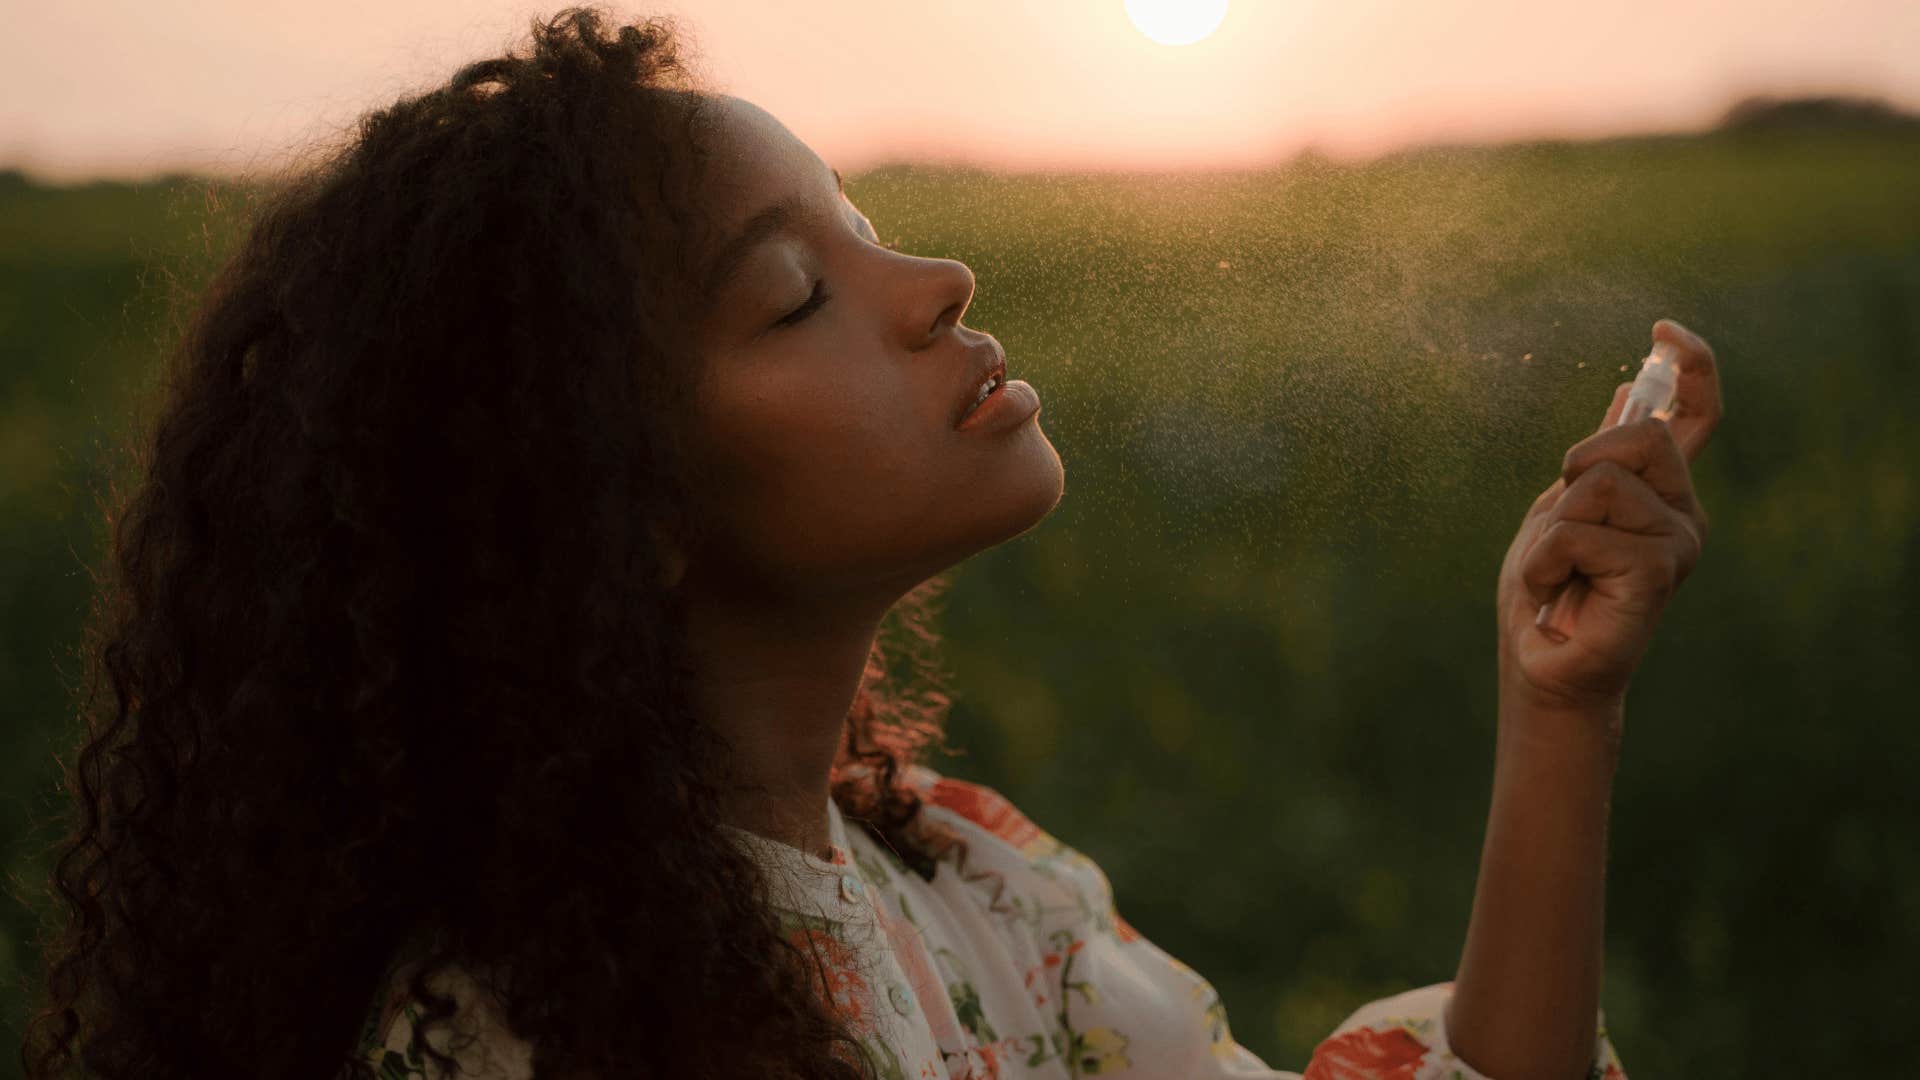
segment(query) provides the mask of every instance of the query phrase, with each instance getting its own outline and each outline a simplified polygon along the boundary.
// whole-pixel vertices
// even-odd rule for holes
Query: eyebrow
[[[722,248],[707,276],[705,291],[709,297],[714,297],[737,277],[748,256],[758,245],[783,232],[791,232],[801,220],[812,215],[802,198],[789,197],[762,209],[750,217],[737,235]],[[837,168],[831,168],[837,191],[844,196],[845,192],[844,178]]]

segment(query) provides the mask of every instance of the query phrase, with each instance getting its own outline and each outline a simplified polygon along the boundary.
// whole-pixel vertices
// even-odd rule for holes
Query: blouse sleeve
[[[994,902],[1010,911],[1003,925],[1039,958],[1027,978],[1035,998],[1059,1001],[1060,1041],[1078,1058],[1076,1075],[1177,1076],[1199,1080],[1301,1080],[1301,1074],[1274,1070],[1232,1037],[1221,997],[1204,977],[1144,937],[1119,915],[1108,878],[1092,860],[1045,832],[993,789],[916,766],[910,775],[933,811],[969,842],[969,867],[992,872],[1005,881]],[[1303,1080],[1492,1080],[1451,1054],[1443,1019],[1451,983],[1440,983],[1364,1005],[1316,1048]],[[1602,1025],[1591,1080],[1626,1080]]]
[[[1316,1048],[1305,1075],[1306,1080],[1364,1080],[1393,1077],[1411,1080],[1491,1080],[1452,1054],[1445,1026],[1445,1007],[1451,995],[1452,983],[1439,983],[1368,1003],[1356,1011]],[[1627,1080],[1607,1033],[1602,1013],[1599,1023],[1593,1060],[1588,1073],[1589,1080]]]

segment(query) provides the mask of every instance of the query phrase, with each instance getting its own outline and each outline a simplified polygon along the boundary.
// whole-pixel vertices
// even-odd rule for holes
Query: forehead
[[[707,116],[710,127],[709,191],[715,202],[715,215],[724,229],[737,229],[747,218],[770,203],[833,183],[831,171],[822,159],[772,115],[752,103],[736,97],[717,95],[708,102]]]

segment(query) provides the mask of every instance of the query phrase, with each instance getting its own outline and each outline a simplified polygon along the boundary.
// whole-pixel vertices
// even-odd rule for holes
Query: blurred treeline
[[[1694,472],[1714,533],[1635,681],[1614,804],[1605,1011],[1635,1076],[1879,1075],[1920,1048],[1912,960],[1920,955],[1920,804],[1908,774],[1920,758],[1915,696],[1920,370],[1920,136],[1912,125],[1802,109],[1751,110],[1710,135],[1413,151],[1358,165],[1304,156],[1270,172],[1152,176],[1017,176],[899,166],[850,178],[851,197],[905,250],[964,259],[979,277],[969,323],[995,333],[1045,401],[1041,422],[1067,463],[1067,494],[1053,518],[962,569],[944,621],[956,693],[950,740],[969,754],[934,766],[992,784],[1107,870],[1127,919],[1221,988],[1235,1036],[1278,1067],[1301,1067],[1316,1040],[1363,1000],[1452,976],[1470,901],[1490,775],[1495,696],[1492,601],[1497,567],[1520,516],[1646,351],[1652,321],[1671,315],[1707,336],[1721,356],[1728,417]],[[0,907],[4,1024],[16,1049],[49,841],[63,803],[53,756],[72,750],[74,654],[102,537],[92,495],[106,480],[101,462],[171,335],[170,296],[192,290],[236,235],[246,191],[187,179],[51,189],[0,173],[0,702],[0,855],[16,895]]]

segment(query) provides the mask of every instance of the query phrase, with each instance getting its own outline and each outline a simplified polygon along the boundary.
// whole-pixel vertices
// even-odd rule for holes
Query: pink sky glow
[[[1746,94],[1851,93],[1920,109],[1920,4],[1912,0],[1828,0],[1822,4],[1748,0],[1625,0],[1580,4],[1514,0],[1233,0],[1221,29],[1200,43],[1172,48],[1151,42],[1128,23],[1121,0],[817,0],[804,4],[725,0],[616,5],[617,12],[680,16],[711,85],[761,103],[845,172],[892,160],[961,162],[995,168],[1156,169],[1238,167],[1276,163],[1309,146],[1335,157],[1363,157],[1411,144],[1700,129]],[[342,130],[359,112],[443,79],[462,62],[495,52],[551,7],[496,0],[345,0],[327,5],[268,0],[16,4],[0,43],[0,162],[51,178],[145,175],[177,167],[225,172],[268,164],[288,148]]]

